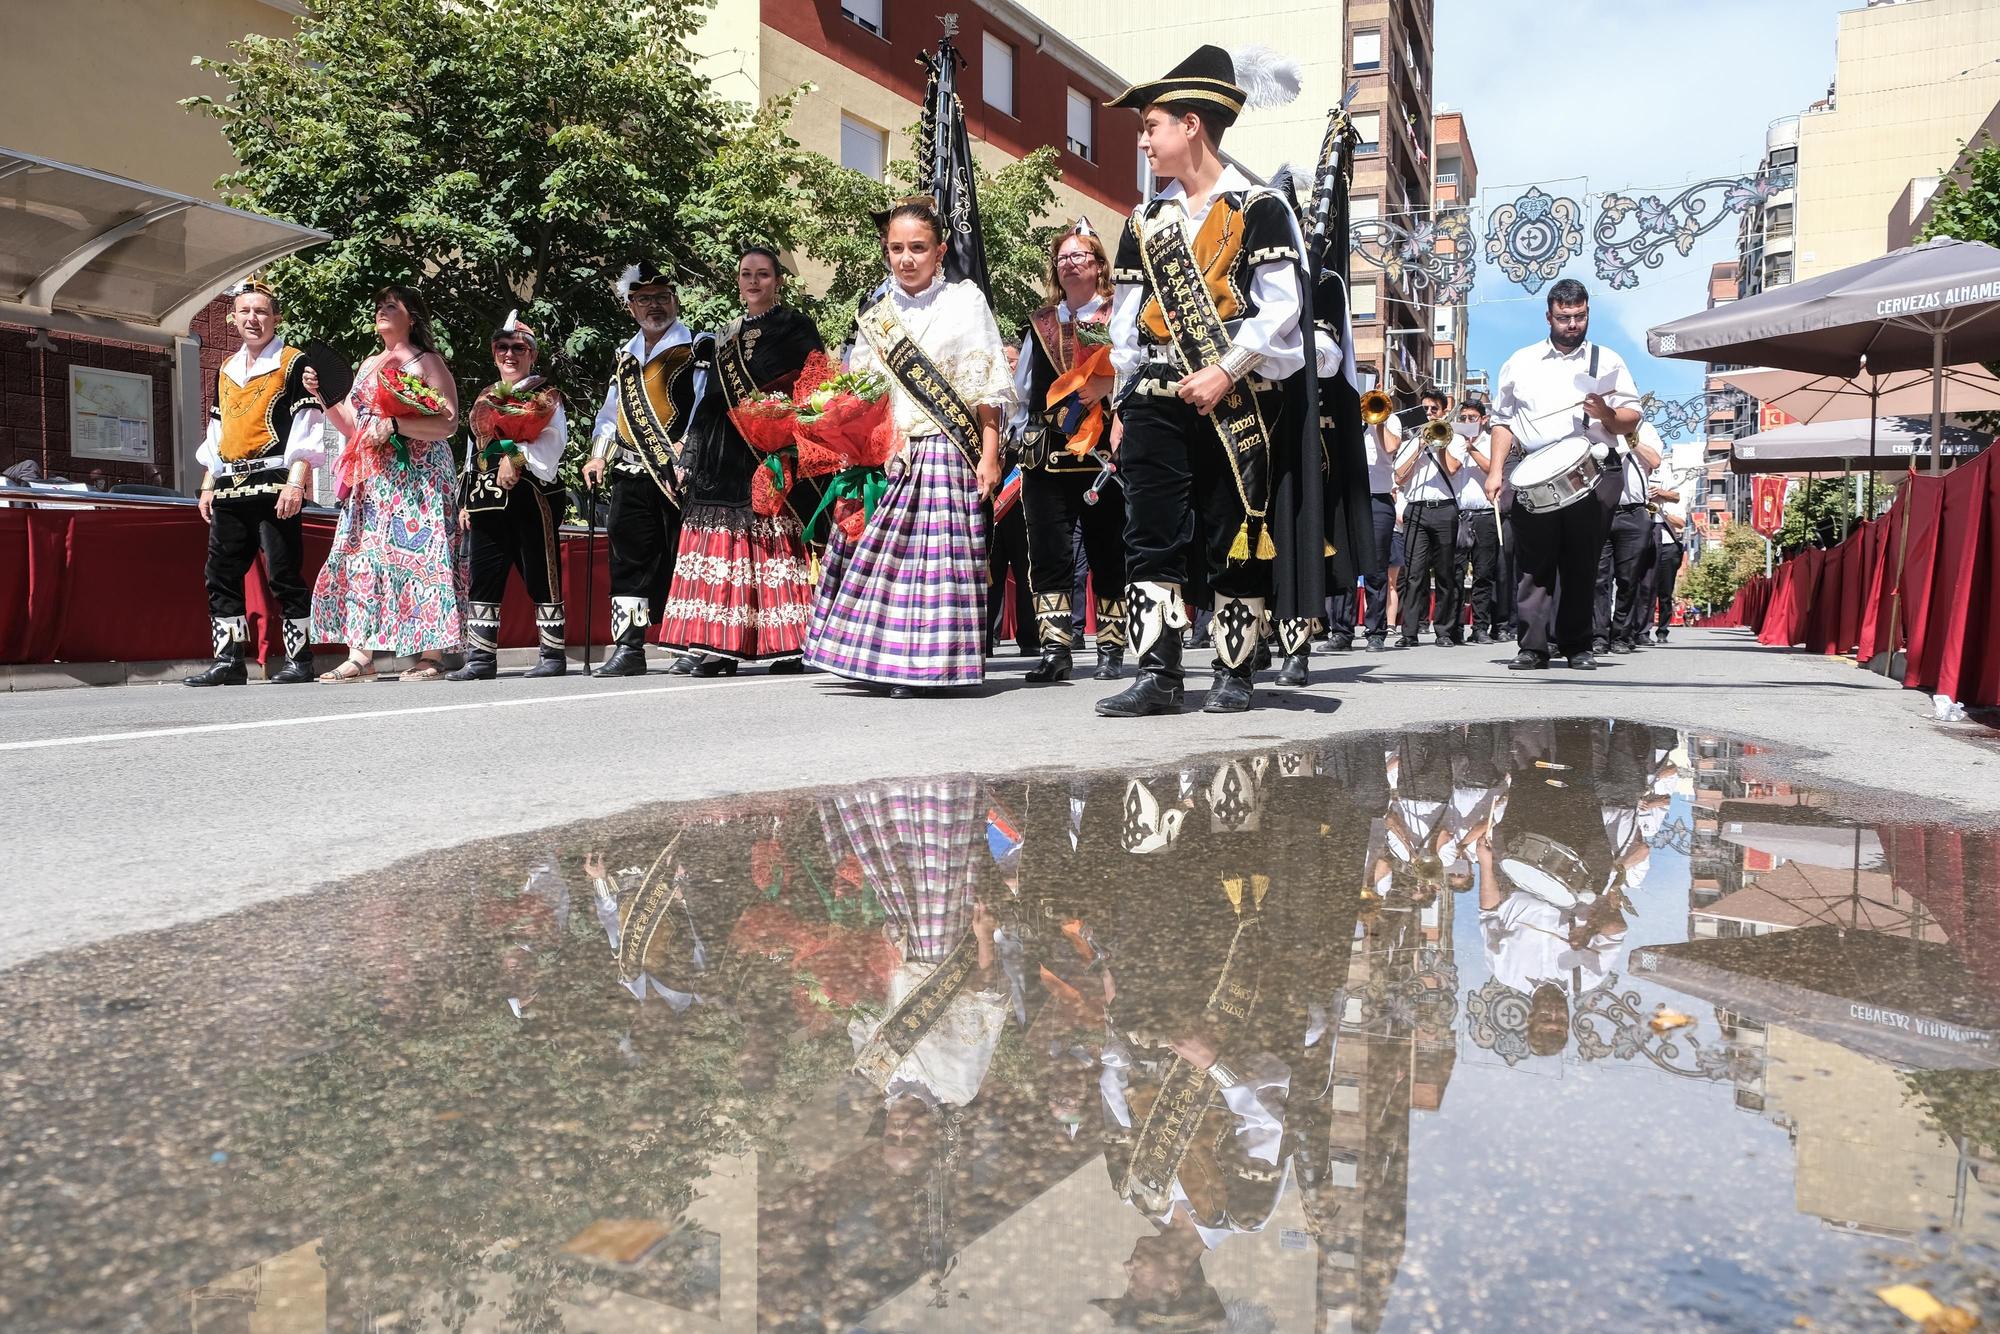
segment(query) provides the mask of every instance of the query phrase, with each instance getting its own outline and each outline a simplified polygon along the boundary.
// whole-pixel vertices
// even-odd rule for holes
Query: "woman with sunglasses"
[[[471,440],[461,478],[459,526],[468,544],[467,654],[464,665],[448,677],[454,681],[490,680],[496,677],[501,604],[510,570],[518,570],[535,609],[539,655],[537,663],[523,674],[530,679],[566,674],[566,633],[559,530],[568,509],[568,496],[557,474],[569,427],[559,391],[536,372],[538,346],[535,331],[511,312],[490,343],[500,381],[483,389],[468,412]]]
[[[464,636],[463,612],[455,579],[456,491],[453,453],[448,442],[459,424],[456,385],[431,335],[427,303],[414,289],[391,283],[376,294],[374,326],[382,348],[359,367],[349,398],[329,408],[327,416],[345,438],[339,468],[344,504],[331,550],[314,588],[312,642],[347,644],[348,659],[317,679],[324,683],[346,683],[375,678],[374,652],[416,659],[400,678],[411,682],[442,679],[444,654],[460,650]],[[317,393],[316,376],[307,387]]]

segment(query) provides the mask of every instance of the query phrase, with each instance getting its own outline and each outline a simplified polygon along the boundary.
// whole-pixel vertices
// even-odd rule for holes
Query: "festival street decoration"
[[[1640,268],[1658,269],[1669,246],[1681,257],[1689,256],[1697,239],[1723,222],[1760,205],[1793,182],[1790,169],[1769,175],[1712,178],[1695,183],[1665,202],[1658,194],[1635,197],[1612,192],[1603,196],[1593,233],[1596,241],[1595,268],[1597,277],[1616,291],[1638,286]]]
[[[1550,196],[1537,185],[1513,201],[1499,205],[1489,213],[1484,256],[1512,282],[1532,294],[1557,277],[1582,246],[1581,208],[1573,198]]]
[[[1469,217],[1465,210],[1451,210],[1433,218],[1421,219],[1409,227],[1382,217],[1354,221],[1350,228],[1351,255],[1386,272],[1392,280],[1406,282],[1415,290],[1445,304],[1461,304],[1474,288],[1476,267]]]

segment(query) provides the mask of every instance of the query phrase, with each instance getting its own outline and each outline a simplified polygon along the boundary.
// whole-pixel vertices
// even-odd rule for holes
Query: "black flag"
[[[963,107],[957,92],[957,73],[965,62],[952,41],[956,31],[955,17],[948,16],[936,51],[920,58],[929,70],[925,102],[917,134],[919,188],[933,196],[944,228],[944,268],[949,281],[972,280],[990,300],[990,284],[977,198],[976,178]]]

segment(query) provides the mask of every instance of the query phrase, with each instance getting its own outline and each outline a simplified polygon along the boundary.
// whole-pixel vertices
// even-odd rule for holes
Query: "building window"
[[[1353,282],[1352,287],[1352,318],[1356,320],[1374,320],[1377,316],[1377,287],[1373,280]]]
[[[842,0],[841,11],[843,16],[870,32],[879,36],[884,34],[884,0]]]
[[[1767,256],[1765,271],[1765,288],[1789,284],[1793,281],[1792,256],[1787,254]]]
[[[1448,387],[1454,383],[1454,366],[1452,358],[1435,358],[1433,365],[1432,379],[1434,384],[1440,387]]]
[[[1772,206],[1765,213],[1765,233],[1767,237],[1789,237],[1793,231],[1794,205],[1787,204]]]
[[[1772,168],[1785,167],[1794,165],[1797,160],[1797,149],[1795,146],[1772,150],[1768,156],[1768,166]]]
[[[1010,116],[1015,116],[1014,85],[1014,48],[989,32],[982,37],[983,83],[983,99],[986,104]]]
[[[1353,70],[1357,72],[1375,71],[1381,69],[1381,32],[1376,30],[1354,32],[1352,39]]]
[[[1366,154],[1380,152],[1381,126],[1381,115],[1377,112],[1365,112],[1353,116],[1353,124],[1359,140],[1356,152]]]
[[[886,175],[886,133],[882,130],[843,114],[841,121],[841,165],[878,181],[884,180]]]
[[[1381,199],[1377,196],[1364,196],[1350,199],[1350,222],[1374,220],[1381,216]]]
[[[1071,88],[1067,95],[1067,145],[1070,152],[1087,161],[1094,161],[1094,104],[1092,98]]]

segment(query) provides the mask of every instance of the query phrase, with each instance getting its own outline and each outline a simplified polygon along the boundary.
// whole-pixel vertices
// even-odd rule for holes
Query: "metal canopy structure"
[[[193,318],[222,288],[270,261],[329,239],[329,234],[117,177],[0,147],[0,321],[156,343],[185,336]]]

